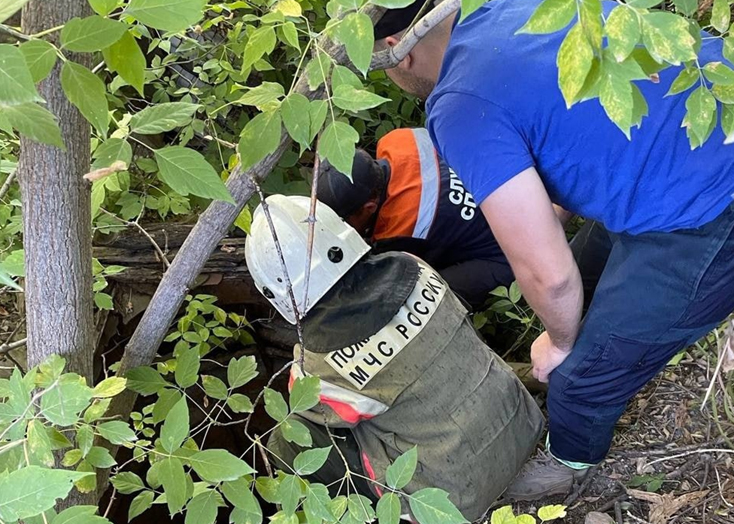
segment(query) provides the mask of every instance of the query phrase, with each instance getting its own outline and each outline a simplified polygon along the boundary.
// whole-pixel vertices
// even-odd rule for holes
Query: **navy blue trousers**
[[[615,423],[622,414],[628,401],[652,378],[663,369],[671,357],[709,332],[734,310],[734,204],[714,221],[697,229],[633,235],[610,233],[597,223],[587,223],[572,244],[583,278],[588,310],[585,315],[571,355],[550,376],[548,400],[550,445],[552,454],[563,460],[593,464],[602,461],[610,446]]]

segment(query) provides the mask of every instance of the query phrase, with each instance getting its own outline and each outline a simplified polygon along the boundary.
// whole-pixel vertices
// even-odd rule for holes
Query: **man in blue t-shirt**
[[[567,109],[558,86],[557,52],[569,28],[550,35],[516,34],[539,5],[541,0],[493,0],[458,25],[453,15],[431,31],[389,75],[400,87],[427,99],[428,128],[439,152],[454,169],[476,199],[508,259],[525,296],[547,328],[531,347],[535,376],[549,383],[549,457],[533,460],[507,492],[512,498],[532,499],[569,490],[591,465],[601,462],[610,447],[614,426],[629,400],[682,349],[710,331],[734,309],[734,149],[723,145],[724,137],[718,128],[703,146],[692,151],[682,126],[687,95],[664,97],[681,68],[672,66],[647,80],[634,82],[649,103],[649,115],[628,139],[607,117],[598,100],[586,101]],[[551,202],[588,219],[593,227],[588,245],[604,247],[603,265],[589,309],[581,321],[585,287]],[[377,49],[396,44],[413,17],[408,10],[389,12],[385,28],[376,27]],[[703,39],[699,62],[723,61],[721,39]],[[617,3],[603,2],[607,14]]]

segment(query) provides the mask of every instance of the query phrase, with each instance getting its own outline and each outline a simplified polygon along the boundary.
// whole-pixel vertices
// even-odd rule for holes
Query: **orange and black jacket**
[[[389,169],[389,179],[384,199],[380,207],[372,234],[372,239],[376,252],[399,250],[416,254],[437,270],[473,259],[504,260],[504,256],[485,219],[470,193],[466,190],[456,174],[439,158],[426,129],[405,129],[392,130],[377,143],[377,159]]]

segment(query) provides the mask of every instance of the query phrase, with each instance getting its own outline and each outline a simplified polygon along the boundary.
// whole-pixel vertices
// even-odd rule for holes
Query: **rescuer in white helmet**
[[[382,494],[387,467],[403,453],[417,445],[419,464],[410,483],[404,489],[408,494],[427,487],[443,488],[467,520],[479,519],[513,479],[535,447],[543,428],[543,418],[535,402],[506,364],[480,340],[466,314],[466,310],[437,273],[418,258],[397,251],[373,256],[359,234],[323,203],[317,204],[310,278],[307,297],[305,286],[310,201],[307,197],[274,195],[266,199],[292,284],[298,313],[294,309],[271,230],[261,206],[256,211],[246,246],[247,265],[258,289],[288,321],[295,324],[297,313],[302,317],[305,350],[296,345],[294,359],[304,358],[303,373],[320,377],[320,404],[298,419],[309,429],[314,448],[332,445],[324,426],[326,419],[349,466],[358,491],[376,501]],[[281,426],[273,433],[267,448],[289,465],[304,448]],[[324,466],[311,479],[336,489],[347,471],[341,458],[334,450]],[[298,364],[291,367],[291,381],[303,375]]]

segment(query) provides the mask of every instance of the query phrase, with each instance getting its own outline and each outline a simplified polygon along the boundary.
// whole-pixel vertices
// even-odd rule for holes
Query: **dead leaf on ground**
[[[678,497],[671,494],[660,495],[632,489],[628,489],[628,494],[636,499],[645,501],[651,504],[649,519],[650,524],[666,524],[672,516],[681,509],[695,504],[704,498],[709,492],[709,490],[698,491],[687,493]]]
[[[615,524],[615,520],[609,515],[604,513],[598,512],[590,512],[585,516],[584,524]]]

